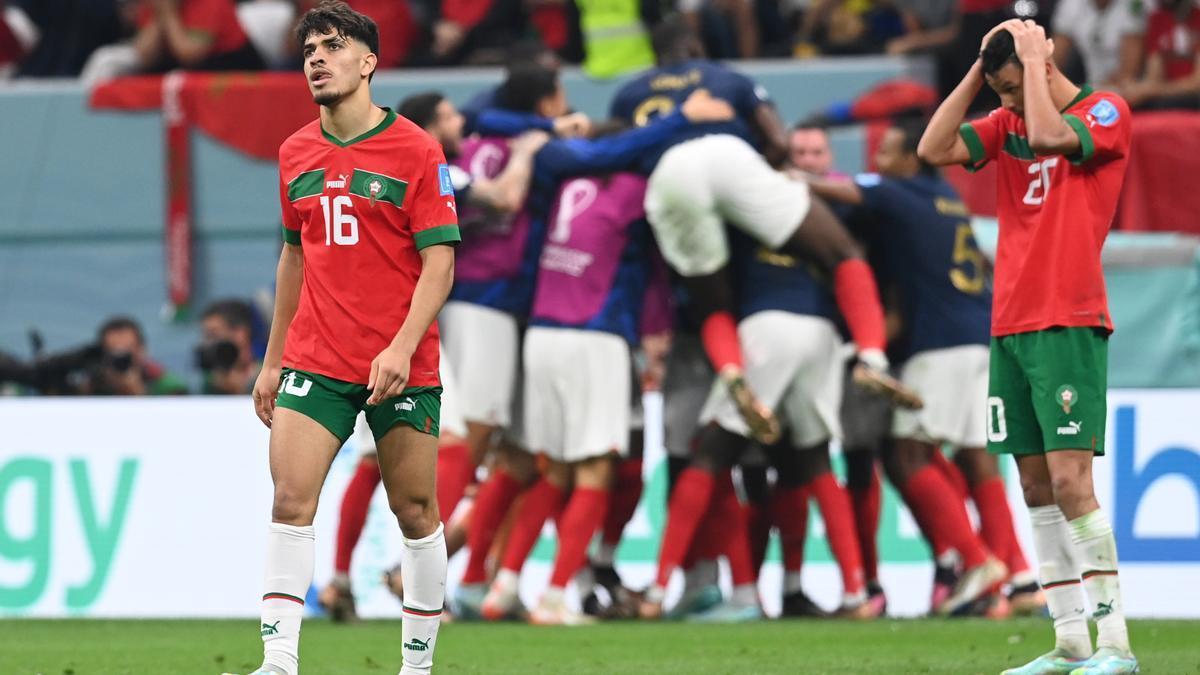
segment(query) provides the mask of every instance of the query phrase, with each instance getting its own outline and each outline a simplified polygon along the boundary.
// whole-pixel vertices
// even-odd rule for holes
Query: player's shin
[[[443,526],[439,523],[434,533],[419,539],[404,539],[401,567],[405,592],[402,621],[402,641],[403,663],[401,675],[423,675],[431,672],[434,651],[444,603],[447,557]]]
[[[261,634],[264,645],[264,670],[273,670],[283,675],[293,675],[298,672],[299,638],[306,596],[313,578],[315,539],[313,526],[295,526],[272,522],[268,534],[261,626]]]
[[[1093,609],[1092,616],[1098,626],[1097,648],[1112,648],[1124,653],[1130,653],[1129,639],[1125,620],[1117,570],[1118,562],[1115,538],[1109,521],[1103,512],[1098,509],[1068,522],[1080,567],[1083,584]]]
[[[1073,658],[1085,658],[1091,654],[1091,643],[1086,620],[1086,605],[1080,578],[1080,572],[1073,547],[1070,530],[1062,513],[1056,505],[1029,507],[1035,549],[1039,560],[1039,577],[1054,624],[1057,648]]]

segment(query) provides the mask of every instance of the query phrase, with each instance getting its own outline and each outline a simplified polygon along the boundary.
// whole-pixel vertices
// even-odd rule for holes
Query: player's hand
[[[735,118],[735,112],[732,106],[724,100],[713,97],[707,89],[697,89],[685,100],[680,109],[682,114],[692,123],[707,123],[727,121]]]
[[[367,401],[367,405],[377,405],[387,399],[400,395],[407,385],[409,377],[411,358],[412,354],[392,343],[386,348],[372,361],[369,379],[367,387],[372,393]]]
[[[252,395],[257,415],[267,428],[271,428],[273,413],[280,383],[282,369],[280,365],[270,366],[264,365],[255,382]]]
[[[464,28],[458,24],[450,21],[440,20],[433,26],[433,42],[431,50],[435,57],[444,57],[455,51],[462,43],[466,35]]]
[[[657,391],[661,390],[666,368],[666,359],[671,348],[672,336],[670,332],[643,336],[641,341],[642,353],[645,359],[641,375],[642,391]]]
[[[983,38],[980,45],[980,54],[984,49],[994,35],[1003,30],[1008,30],[1011,25],[1021,25],[1022,20],[1018,19],[1011,19],[1000,23],[993,27]]]
[[[1053,55],[1053,41],[1047,38],[1043,27],[1031,20],[1017,21],[1008,27],[1009,32],[1013,34],[1015,50],[1018,58],[1024,64],[1029,60],[1050,61]]]
[[[564,115],[554,119],[553,124],[554,131],[557,136],[561,138],[587,137],[591,132],[592,128],[592,123],[589,117],[585,113],[579,112]]]
[[[540,130],[532,130],[526,132],[515,138],[510,142],[511,150],[514,155],[532,156],[538,152],[551,138],[549,134]]]

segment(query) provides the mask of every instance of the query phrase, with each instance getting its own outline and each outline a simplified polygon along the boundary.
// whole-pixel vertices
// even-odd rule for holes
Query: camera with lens
[[[231,370],[238,362],[240,355],[240,350],[234,342],[227,340],[217,340],[210,342],[202,343],[195,348],[195,360],[199,369],[206,372],[223,372]]]

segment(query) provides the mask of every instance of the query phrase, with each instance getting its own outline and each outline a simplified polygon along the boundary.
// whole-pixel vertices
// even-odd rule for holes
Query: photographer
[[[206,308],[201,316],[202,343],[196,347],[197,364],[204,374],[202,393],[211,394],[244,395],[250,393],[261,365],[253,356],[252,347],[254,312],[249,304],[240,300],[221,300],[213,303]]]
[[[166,372],[162,366],[150,359],[146,353],[144,336],[140,327],[133,319],[126,317],[114,317],[105,322],[98,331],[98,343],[100,350],[100,361],[93,375],[91,393],[97,395],[122,395],[131,396],[188,394],[186,386],[182,381]]]

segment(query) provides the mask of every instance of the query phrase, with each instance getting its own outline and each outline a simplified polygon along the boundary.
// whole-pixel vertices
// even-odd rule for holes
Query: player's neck
[[[1062,110],[1069,106],[1081,92],[1081,88],[1075,84],[1060,72],[1056,68],[1050,78],[1049,86],[1052,102],[1056,110]]]
[[[351,95],[329,106],[321,105],[320,110],[320,119],[322,128],[325,132],[342,141],[353,139],[378,126],[386,116],[386,112],[372,103],[368,86],[362,86]]]

